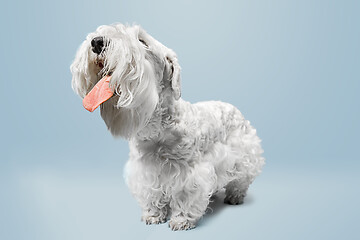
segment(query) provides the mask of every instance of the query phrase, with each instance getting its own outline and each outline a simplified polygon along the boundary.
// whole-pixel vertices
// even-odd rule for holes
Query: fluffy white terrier
[[[129,140],[130,156],[125,169],[127,183],[132,193],[142,208],[142,220],[149,224],[165,223],[169,218],[169,225],[172,230],[187,230],[195,227],[197,222],[204,214],[212,195],[225,187],[225,202],[231,204],[241,204],[249,186],[260,172],[264,162],[260,140],[256,135],[256,131],[237,109],[230,104],[217,101],[203,102],[191,104],[180,97],[180,67],[175,53],[157,41],[138,26],[127,26],[118,24],[107,26],[100,26],[94,33],[90,33],[80,47],[71,66],[72,77],[72,87],[77,94],[84,98],[103,76],[111,76],[109,85],[114,94],[111,98],[101,104],[101,115],[111,133],[115,136],[120,136]]]

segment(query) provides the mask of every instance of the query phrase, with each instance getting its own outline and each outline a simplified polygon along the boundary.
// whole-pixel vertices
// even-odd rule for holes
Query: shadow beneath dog
[[[235,205],[230,205],[226,203],[224,203],[225,194],[225,190],[222,190],[211,197],[210,202],[207,209],[205,214],[200,220],[198,224],[198,227],[204,226],[210,222],[212,218],[220,213],[226,208],[239,208],[248,206],[253,204],[254,200],[252,196],[248,194],[244,199],[244,203],[243,204]]]

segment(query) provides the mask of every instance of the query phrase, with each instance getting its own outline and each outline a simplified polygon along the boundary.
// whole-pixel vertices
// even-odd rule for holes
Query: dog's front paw
[[[155,209],[157,210],[152,209],[148,209],[143,211],[142,214],[141,221],[144,221],[147,225],[154,224],[158,224],[165,223],[167,220],[167,208],[163,208],[161,209]]]
[[[169,226],[173,231],[184,230],[188,230],[192,229],[196,227],[196,225],[195,223],[188,220],[184,218],[180,217],[175,217],[177,218],[172,218],[169,222]]]
[[[147,215],[149,216],[142,216],[141,220],[144,221],[147,225],[156,224],[161,224],[166,222],[166,217],[161,215],[157,216],[151,216]]]

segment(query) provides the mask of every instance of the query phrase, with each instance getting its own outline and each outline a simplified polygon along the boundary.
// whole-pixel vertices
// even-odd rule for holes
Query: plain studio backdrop
[[[2,73],[0,99],[2,104],[1,119],[0,206],[0,239],[8,240],[121,239],[261,239],[358,239],[360,180],[359,168],[360,104],[360,1],[322,1],[318,0],[292,1],[159,1],[114,1],[13,1],[3,2],[0,12],[2,34],[0,40]],[[177,53],[182,70],[182,97],[189,101],[220,100],[234,104],[253,125],[262,139],[267,162],[262,175],[254,181],[243,206],[223,206],[221,196],[215,199],[195,230],[183,232],[172,232],[167,225],[147,226],[140,221],[140,209],[128,190],[123,177],[123,168],[128,156],[127,141],[112,138],[99,114],[99,110],[90,113],[83,109],[81,99],[72,92],[69,67],[81,42],[100,25],[115,23],[138,23],[151,35]]]

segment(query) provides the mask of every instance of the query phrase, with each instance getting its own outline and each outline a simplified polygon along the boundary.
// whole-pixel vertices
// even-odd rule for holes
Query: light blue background
[[[2,65],[0,96],[2,105],[1,124],[0,201],[0,239],[8,240],[121,239],[278,239],[359,239],[359,196],[360,82],[360,1],[285,0],[281,1],[136,1],[14,1],[3,2],[0,10],[1,34],[0,43]],[[124,183],[122,172],[128,153],[127,142],[111,137],[97,111],[91,114],[82,108],[81,100],[71,90],[71,76],[69,68],[78,47],[88,33],[94,31],[97,26],[114,22],[138,23],[154,37],[177,52],[182,69],[182,97],[192,102],[207,100],[222,100],[237,106],[256,128],[263,142],[267,163],[262,174],[253,184],[243,206],[224,206],[220,195],[211,205],[213,212],[206,215],[195,230],[175,233],[169,230],[166,224],[158,226],[146,226],[140,220],[140,210]]]

